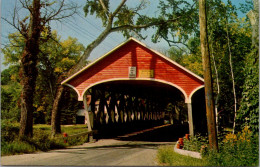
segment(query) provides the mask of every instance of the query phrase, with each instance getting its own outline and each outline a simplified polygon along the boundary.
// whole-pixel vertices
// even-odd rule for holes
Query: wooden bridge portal
[[[130,38],[100,58],[93,62],[62,82],[62,84],[72,88],[78,93],[78,101],[84,101],[86,122],[88,123],[89,130],[96,129],[103,125],[114,124],[119,124],[136,121],[162,120],[167,114],[167,108],[169,108],[169,104],[174,104],[181,101],[187,103],[189,129],[190,135],[194,134],[193,118],[192,113],[192,97],[197,91],[204,87],[204,80],[197,75],[156,51],[149,48],[144,44],[134,38]],[[179,117],[180,113],[176,111],[174,117]],[[170,118],[172,113],[170,112]]]

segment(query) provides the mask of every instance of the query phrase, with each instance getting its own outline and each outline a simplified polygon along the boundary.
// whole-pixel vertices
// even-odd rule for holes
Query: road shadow
[[[132,142],[128,142],[130,143],[122,143],[107,145],[96,146],[86,147],[71,147],[67,148],[64,150],[54,150],[49,152],[64,153],[82,154],[85,154],[85,151],[88,150],[101,150],[99,151],[111,149],[122,150],[129,150],[138,148],[143,149],[156,149],[160,146],[165,145],[173,145],[173,143],[144,143],[136,142],[138,143]]]
[[[93,137],[97,140],[106,139],[112,139],[120,141],[115,143],[100,145],[73,147],[66,148],[65,150],[53,150],[52,152],[66,153],[81,154],[85,154],[85,150],[100,150],[100,151],[109,149],[122,150],[129,150],[138,148],[143,149],[156,149],[162,145],[173,145],[179,138],[184,136],[188,131],[188,125],[180,125],[175,124],[171,125],[166,125],[158,123],[148,123],[144,125],[138,124],[130,125],[126,126],[126,125],[111,127],[107,127],[100,130],[98,134]]]
[[[102,139],[115,139],[125,141],[136,141],[157,142],[174,142],[178,140],[178,138],[182,137],[189,132],[188,127],[188,125],[176,124],[166,126],[161,123],[155,122],[153,123],[140,123],[117,126],[110,127],[106,127],[102,129],[100,129],[98,135],[94,136],[97,140]]]

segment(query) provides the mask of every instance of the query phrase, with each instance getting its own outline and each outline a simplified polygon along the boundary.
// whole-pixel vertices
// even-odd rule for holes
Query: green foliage
[[[36,148],[29,144],[29,143],[18,141],[13,141],[13,142],[1,144],[1,153],[2,157],[4,155],[10,155],[22,153],[31,153],[36,151]]]
[[[162,146],[158,148],[157,158],[158,160],[160,165],[167,166],[205,166],[205,164],[204,160],[194,158],[182,155],[179,154],[174,152],[173,147],[174,146]]]
[[[19,124],[17,123],[13,123],[9,120],[3,119],[5,120],[1,120],[1,141],[2,143],[13,141],[17,138],[19,131]]]
[[[80,136],[70,137],[68,139],[68,145],[72,146],[75,145],[80,145],[87,142],[88,140],[88,135],[84,135]]]
[[[100,2],[101,1],[92,0],[88,0],[85,5],[83,9],[85,13],[85,16],[89,15],[93,15],[100,19],[102,22],[102,26],[110,29],[112,29],[105,33],[110,33],[111,31],[117,31],[122,32],[123,36],[128,37],[132,36],[132,32],[138,33],[138,35],[142,36],[140,32],[142,30],[139,28],[132,28],[138,25],[149,25],[153,20],[145,15],[143,15],[140,11],[146,7],[147,1],[142,1],[134,7],[130,7],[125,2],[119,9],[119,3],[115,10],[114,8],[115,8],[109,0],[104,0],[103,2],[104,8]]]
[[[208,145],[208,138],[206,137],[204,137],[200,135],[196,135],[194,136],[190,136],[188,141],[185,137],[184,140],[184,144],[183,149],[191,151],[201,152],[203,150],[201,149],[205,147],[204,146]]]
[[[177,20],[167,22],[167,24],[164,24],[156,27],[156,31],[154,35],[152,37],[153,42],[156,42],[161,40],[162,39],[167,40],[168,44],[173,46],[179,44],[184,44],[185,45],[190,36],[195,34],[199,34],[198,27],[199,27],[198,10],[198,5],[197,1],[190,1],[180,0],[176,1],[172,0],[167,0],[165,1],[160,1],[160,2],[158,7],[160,11],[160,15],[155,19],[159,22],[164,20],[168,20],[175,19]]]
[[[237,102],[238,102],[237,107],[238,109],[239,107],[242,96],[242,86],[245,80],[245,74],[242,72],[246,62],[244,54],[245,55],[250,52],[251,42],[251,32],[249,22],[244,18],[239,18],[237,15],[237,10],[235,6],[228,0],[226,4],[219,0],[210,0],[208,3],[208,27],[209,37],[210,51],[212,56],[214,55],[216,66],[218,72],[218,76],[220,92],[221,93],[217,94],[217,89],[216,84],[214,84],[215,88],[214,89],[218,98],[216,105],[218,106],[219,116],[219,127],[225,127],[233,125],[234,115],[234,104],[233,85],[231,75],[229,55],[229,47],[227,41],[228,37],[230,41],[230,48],[232,56],[232,61]],[[216,80],[215,69],[213,69],[213,79]],[[227,30],[229,33],[229,37],[227,35]]]
[[[10,155],[24,153],[29,153],[37,151],[47,151],[53,149],[64,148],[67,146],[79,145],[85,143],[88,139],[88,135],[77,135],[78,133],[87,132],[87,130],[86,125],[68,126],[62,126],[62,131],[68,133],[69,137],[68,139],[68,143],[64,143],[64,139],[62,135],[59,135],[55,138],[51,138],[50,133],[51,135],[51,129],[50,125],[35,125],[34,128],[34,134],[33,138],[24,138],[22,142],[18,140],[19,128],[19,123],[12,123],[11,121],[7,120],[2,120],[1,125],[2,129],[1,134],[1,155]],[[75,135],[76,133],[76,136],[72,136]]]
[[[21,153],[30,153],[35,151],[36,149],[28,143],[22,142],[17,140],[19,132],[19,124],[17,123],[13,123],[9,120],[4,119],[4,120],[1,121],[1,155],[9,155]]]
[[[242,131],[237,134],[230,134],[226,135],[224,140],[219,145],[219,152],[210,151],[206,154],[205,158],[207,162],[208,165],[217,166],[258,166],[259,160],[259,140],[258,135],[254,135],[248,128],[249,127],[245,127]]]
[[[239,125],[237,130],[245,128],[244,127],[249,125],[255,134],[259,131],[259,53],[257,48],[253,48],[251,52],[250,53],[246,55],[246,64],[245,68],[243,72],[244,72],[246,76],[244,85],[243,86],[243,92],[242,96],[241,105],[238,111],[236,123]]]
[[[198,38],[191,38],[188,42],[188,47],[192,49],[193,50],[188,51],[187,49],[183,48],[172,47],[168,50],[168,54],[171,59],[175,61],[179,64],[183,66],[196,74],[202,77],[203,75],[202,56],[201,58],[200,50],[196,49],[195,46],[199,47],[198,45],[199,41],[195,40]],[[190,52],[192,53],[187,53]]]
[[[217,94],[217,84],[213,82],[215,94],[218,95],[218,100],[216,104],[218,106],[220,127],[226,127],[233,124],[234,112],[234,100],[232,88],[232,84],[229,60],[229,49],[227,41],[227,31],[228,29],[231,47],[232,61],[235,80],[235,85],[238,104],[237,109],[240,105],[245,79],[249,75],[243,69],[246,65],[248,68],[257,67],[257,64],[253,65],[252,62],[249,66],[246,56],[251,50],[251,28],[248,19],[242,18],[238,18],[236,11],[237,11],[236,7],[229,0],[226,4],[219,0],[211,0],[207,1],[208,5],[207,16],[209,37],[210,51],[215,61],[218,72],[218,77],[220,89],[220,94]],[[185,49],[182,47],[172,47],[168,52],[169,57],[183,66],[197,74],[203,76],[202,60],[200,50],[200,43],[198,34],[196,33],[193,37],[186,41],[186,47],[190,50]],[[163,15],[168,13],[168,7],[173,6],[177,7],[180,4],[185,2],[179,1],[166,1],[161,7]],[[258,124],[258,115],[253,114],[252,119],[256,128]],[[212,69],[213,73],[213,79],[216,80],[215,69]],[[251,96],[258,100],[258,96],[252,92]],[[258,105],[257,100],[254,100],[251,105]],[[249,76],[258,76],[258,70],[255,70],[255,74]],[[181,33],[170,30],[178,36]],[[249,118],[249,111],[244,111],[247,113],[245,117]],[[197,6],[192,7],[195,14]],[[258,92],[258,88],[253,88],[254,92]],[[253,113],[258,113],[257,108]],[[255,83],[257,82],[257,78],[255,78]],[[168,31],[165,35],[169,35]],[[227,26],[227,19],[229,23]],[[195,26],[194,29],[199,28]],[[212,67],[214,67],[212,60]],[[172,15],[169,12],[168,15]],[[250,78],[251,81],[254,78]],[[182,43],[185,42],[183,39]],[[197,17],[192,15],[191,15],[193,17]],[[197,32],[197,30],[193,31]]]
[[[2,50],[2,51],[4,55],[4,60],[3,64],[8,65],[19,65],[19,60],[21,60],[22,53],[23,49],[25,46],[25,40],[21,34],[17,32],[11,34],[10,35],[9,33],[8,38],[10,42],[10,44],[9,46],[5,46]]]
[[[103,9],[102,5],[97,1],[94,1],[88,0],[86,4],[83,9],[85,12],[85,16],[90,15],[88,14],[92,15],[96,15],[96,17],[101,19],[104,27],[107,24],[108,18],[107,12]],[[106,5],[107,10],[111,9],[109,7],[110,2],[109,1],[109,0],[103,0],[105,7]]]
[[[184,149],[192,151],[201,152],[203,156],[204,163],[208,166],[257,166],[259,161],[259,141],[258,134],[254,134],[247,125],[242,131],[235,134],[230,133],[226,134],[221,134],[218,138],[219,151],[217,152],[213,150],[208,149],[208,141],[206,137],[199,136],[191,137],[189,141],[184,139]]]
[[[38,76],[36,82],[34,101],[33,105],[35,109],[34,116],[34,123],[50,123],[52,106],[54,99],[57,87],[58,78],[65,72],[69,70],[79,59],[80,55],[83,53],[84,49],[83,45],[78,42],[77,39],[69,37],[69,38],[65,40],[61,40],[56,31],[52,31],[52,38],[47,40],[48,42],[41,43],[40,46],[39,62],[37,65],[38,72]],[[10,44],[4,47],[3,51],[5,59],[5,64],[11,65],[10,67],[2,72],[3,79],[2,77],[3,84],[1,92],[2,96],[1,103],[2,101],[2,119],[7,119],[14,118],[15,121],[19,121],[20,115],[19,102],[21,87],[19,83],[19,70],[20,66],[19,62],[24,45],[24,40],[22,36],[18,33],[14,33],[9,35]],[[75,103],[76,95],[72,94],[63,97],[63,104],[68,104],[62,106],[64,111],[72,112],[75,115],[76,110],[79,108],[78,103]],[[42,39],[47,39],[48,33],[46,33],[49,29],[45,29],[42,33]],[[65,107],[68,110],[64,110]],[[71,117],[71,113],[70,115],[67,117]]]
[[[253,1],[251,0],[245,0],[245,4],[240,4],[240,8],[239,8],[241,12],[245,13],[249,13],[247,12],[250,11],[252,8],[253,10]]]
[[[9,84],[7,85],[1,85],[1,118],[4,119],[10,119],[14,121],[19,121],[20,119],[20,115],[19,102],[21,91],[21,86],[19,83],[15,82],[9,82]]]

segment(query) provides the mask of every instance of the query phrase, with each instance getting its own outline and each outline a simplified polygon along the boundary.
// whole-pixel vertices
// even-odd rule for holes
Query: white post
[[[85,122],[87,122],[88,130],[89,132],[92,131],[90,120],[88,109],[87,101],[86,96],[86,94],[84,94],[83,99],[85,114]]]
[[[187,103],[188,110],[188,114],[189,128],[189,132],[191,136],[194,136],[194,129],[193,125],[192,110],[192,103]]]

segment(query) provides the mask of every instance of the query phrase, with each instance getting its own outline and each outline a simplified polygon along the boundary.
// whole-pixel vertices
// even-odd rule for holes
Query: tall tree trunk
[[[21,64],[21,68],[20,72],[22,89],[21,96],[21,116],[20,125],[19,138],[22,139],[25,137],[29,137],[33,136],[33,100],[34,94],[37,75],[37,69],[36,67],[38,58],[40,33],[42,28],[40,22],[41,21],[40,16],[40,0],[34,0],[32,6],[32,13],[31,13],[29,29],[28,35],[26,39],[26,44],[24,50],[22,54]]]
[[[227,32],[226,30],[227,36],[227,40],[229,52],[229,60],[230,68],[232,83],[233,94],[234,100],[234,113],[233,128],[233,134],[235,133],[235,129],[236,123],[235,123],[237,112],[237,100],[236,96],[235,81],[233,69],[232,60],[232,54],[230,45],[230,41],[228,27],[228,17],[226,20],[226,26]]]
[[[60,84],[59,83],[56,93],[55,98],[53,103],[52,114],[51,121],[52,133],[52,137],[55,137],[56,134],[60,134],[61,133],[60,118],[61,113],[59,112],[60,100],[61,100],[64,89],[64,87]],[[58,83],[60,81],[61,83],[60,79],[58,79]]]
[[[215,101],[215,108],[216,124],[216,128],[218,134],[218,101],[220,93],[220,87],[219,83],[218,72],[216,64],[214,52],[213,47],[211,44],[211,49],[213,61],[213,63],[215,71],[216,78],[217,90],[217,95]]]
[[[207,25],[206,8],[206,4],[205,0],[199,0],[199,12],[200,32],[201,50],[203,61],[204,76],[205,88],[205,97],[206,103],[207,123],[208,129],[209,145],[211,149],[217,150],[218,148],[217,138],[216,131],[216,127],[215,116],[214,107],[212,79],[211,69],[210,62],[210,58],[208,41],[207,32]]]

